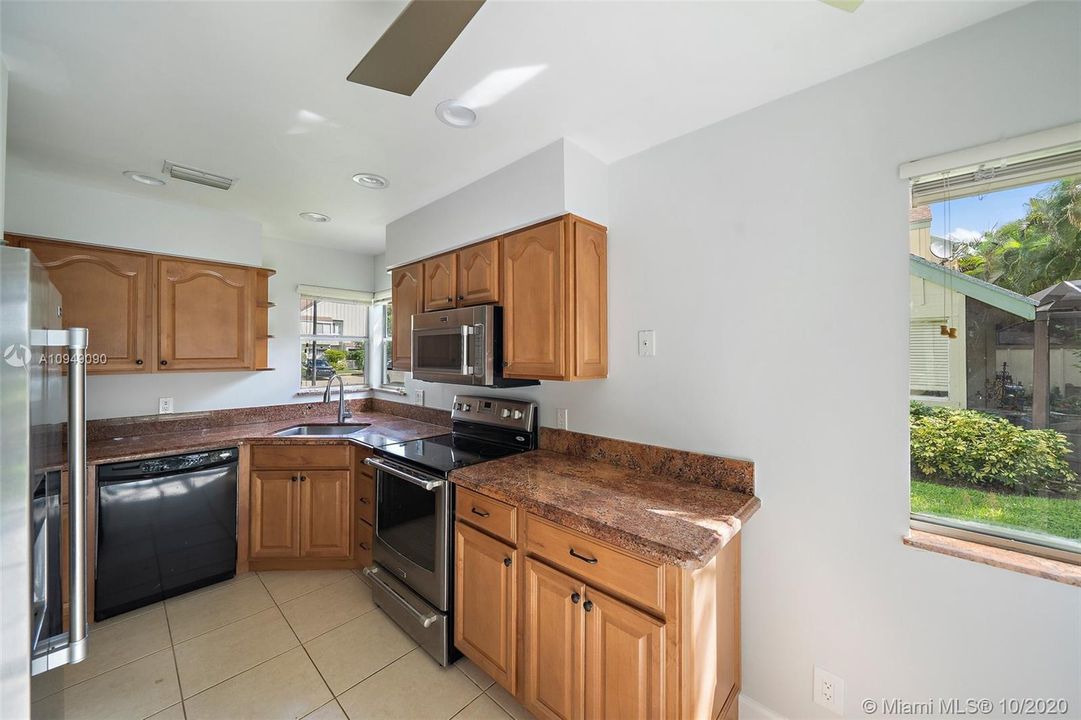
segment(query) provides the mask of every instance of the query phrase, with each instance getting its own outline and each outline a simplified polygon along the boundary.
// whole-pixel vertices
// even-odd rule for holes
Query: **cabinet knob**
[[[508,361],[504,361],[503,364],[504,367],[508,367],[510,366],[510,362]]]
[[[459,301],[464,300],[464,295],[458,295],[457,298]]]
[[[509,567],[510,567],[512,563],[512,559],[508,557],[505,557],[503,561],[504,566]]]
[[[160,361],[160,365],[162,366],[166,366],[168,363],[168,361],[163,359],[163,360]]]
[[[583,604],[583,607],[586,612],[590,612],[592,610],[593,606],[593,605],[592,601],[588,600]]]
[[[141,359],[137,359],[135,362],[136,365],[140,366],[144,364],[144,361]]]
[[[453,298],[451,297],[447,297],[447,301],[450,302],[454,301],[453,300]]]
[[[291,476],[291,481],[293,482],[297,482],[298,478],[298,476],[294,475],[295,476]]]
[[[300,479],[302,482],[307,480],[306,476],[301,475],[300,478]]]
[[[580,601],[581,597],[579,593],[577,592],[573,592],[570,598],[573,604],[577,604]]]

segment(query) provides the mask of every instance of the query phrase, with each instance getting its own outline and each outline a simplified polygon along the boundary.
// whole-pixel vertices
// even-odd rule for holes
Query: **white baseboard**
[[[739,704],[739,716],[741,720],[787,720],[784,716],[776,712],[770,708],[741,693],[738,700]]]

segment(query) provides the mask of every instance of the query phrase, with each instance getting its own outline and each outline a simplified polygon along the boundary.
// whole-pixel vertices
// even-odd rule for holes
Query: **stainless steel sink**
[[[319,436],[342,437],[349,436],[362,430],[370,425],[369,423],[353,423],[351,424],[325,424],[299,425],[276,432],[274,436]]]

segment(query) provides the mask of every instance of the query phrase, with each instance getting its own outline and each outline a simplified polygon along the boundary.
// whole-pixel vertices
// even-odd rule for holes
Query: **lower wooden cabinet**
[[[518,572],[517,553],[514,548],[461,522],[456,522],[455,566],[456,570],[454,643],[482,669],[513,694],[516,690],[517,576]]]
[[[455,646],[512,693],[535,717],[554,720],[643,720],[655,718],[735,718],[740,685],[739,602],[740,539],[738,535],[702,568],[690,569],[659,563],[540,518],[524,509],[488,497],[488,502],[514,509],[516,546],[495,535],[492,527],[481,525],[463,509],[485,504],[484,496],[470,490],[457,490]]]
[[[263,558],[294,558],[300,555],[299,538],[298,471],[254,471],[251,475],[250,487],[251,507],[250,538],[250,557],[254,559]]]
[[[347,558],[351,555],[350,538],[350,473],[346,470],[301,471],[299,484],[300,498],[299,509],[300,553],[302,557],[328,557]]]

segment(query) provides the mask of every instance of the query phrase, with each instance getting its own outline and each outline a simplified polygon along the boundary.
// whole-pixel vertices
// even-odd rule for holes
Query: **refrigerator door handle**
[[[85,659],[87,631],[86,536],[86,413],[85,409],[86,353],[89,331],[85,328],[68,328],[66,344],[70,351],[69,376],[68,448],[69,487],[69,582],[70,604],[68,663],[77,663]]]

